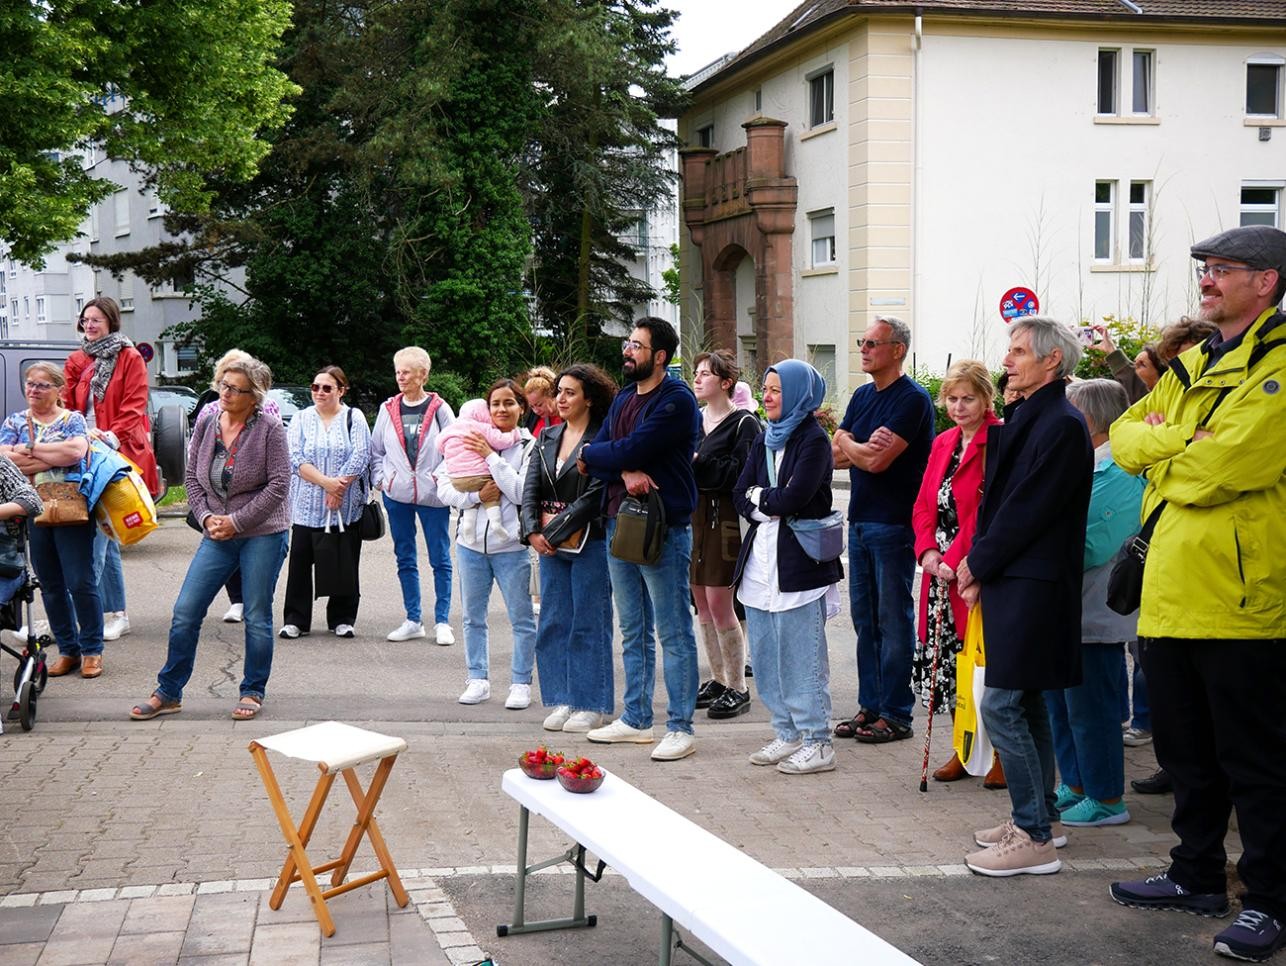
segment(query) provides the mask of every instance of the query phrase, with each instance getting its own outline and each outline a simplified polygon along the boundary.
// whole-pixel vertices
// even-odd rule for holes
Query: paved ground
[[[103,678],[51,681],[34,731],[24,735],[12,723],[0,743],[0,964],[478,962],[488,953],[503,963],[630,963],[654,961],[658,916],[617,877],[609,876],[589,894],[601,922],[597,930],[496,939],[494,927],[511,913],[516,806],[499,791],[499,777],[523,749],[545,739],[542,708],[503,710],[511,645],[497,594],[492,607],[492,701],[472,708],[455,703],[465,678],[462,647],[387,643],[382,636],[403,618],[388,541],[366,546],[359,638],[345,642],[323,634],[279,644],[267,704],[258,721],[232,723],[243,631],[219,622],[223,600],[211,612],[182,714],[145,723],[127,721],[128,707],[148,694],[164,655],[169,611],[197,537],[175,520],[125,555],[133,632],[108,648]],[[752,713],[727,724],[698,720],[699,753],[679,763],[653,764],[642,747],[595,746],[593,756],[611,770],[766,864],[796,879],[831,904],[925,962],[1205,962],[1216,923],[1170,914],[1145,915],[1118,908],[1105,896],[1108,881],[1162,866],[1171,843],[1167,798],[1130,798],[1131,824],[1074,833],[1063,874],[996,883],[971,877],[960,863],[972,831],[1007,815],[1008,797],[970,781],[918,791],[920,740],[871,748],[843,742],[835,773],[795,779],[749,765],[744,757],[768,738],[767,715],[757,703]],[[323,941],[294,893],[278,913],[267,909],[265,893],[285,854],[282,840],[246,749],[250,739],[331,717],[408,739],[378,813],[382,829],[415,901],[406,912],[392,908],[381,885],[335,899],[337,936]],[[848,712],[856,694],[852,631],[846,615],[829,625],[836,709]],[[348,798],[337,794],[316,833],[315,843],[340,841],[353,819]],[[571,882],[555,871],[532,885],[533,909],[562,910]],[[316,779],[306,767],[276,769],[297,812]],[[568,844],[537,819],[532,826],[532,857],[561,852]],[[1150,749],[1127,749],[1127,773],[1135,778],[1154,768]],[[948,755],[947,718],[940,718],[934,737],[934,763]],[[589,750],[585,739],[566,736],[564,750]],[[365,850],[353,869],[360,874],[374,864]]]

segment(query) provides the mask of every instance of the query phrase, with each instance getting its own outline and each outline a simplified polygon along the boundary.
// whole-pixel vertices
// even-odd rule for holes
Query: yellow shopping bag
[[[94,508],[95,516],[100,527],[104,533],[124,546],[133,545],[158,527],[156,507],[147,486],[138,470],[131,461],[129,473],[107,485]]]
[[[957,657],[956,700],[953,736],[953,747],[968,773],[980,777],[985,775],[992,764],[993,749],[982,720],[980,708],[985,684],[985,658],[981,604],[976,604],[969,612],[963,646]]]

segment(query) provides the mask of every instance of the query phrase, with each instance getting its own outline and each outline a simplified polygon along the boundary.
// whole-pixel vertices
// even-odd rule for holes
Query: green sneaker
[[[1069,808],[1082,801],[1085,797],[1082,793],[1078,793],[1065,783],[1060,783],[1055,789],[1056,800],[1055,805],[1056,809],[1061,812]]]
[[[1073,827],[1092,827],[1124,824],[1130,822],[1130,815],[1123,801],[1109,804],[1087,797],[1083,797],[1072,806],[1060,812],[1060,818],[1065,825]]]

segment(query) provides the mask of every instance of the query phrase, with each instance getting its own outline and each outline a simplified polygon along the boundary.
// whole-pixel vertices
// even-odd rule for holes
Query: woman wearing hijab
[[[742,546],[734,579],[738,598],[745,607],[751,652],[759,696],[771,713],[775,738],[749,758],[754,765],[774,765],[785,774],[804,774],[833,770],[835,765],[829,727],[831,705],[825,621],[839,612],[838,582],[844,578],[840,559],[819,563],[805,553],[789,523],[790,519],[822,519],[832,512],[830,440],[813,415],[825,398],[825,381],[813,367],[799,360],[787,360],[768,369],[763,382],[763,408],[770,424],[755,441],[733,493],[738,512],[752,524]]]

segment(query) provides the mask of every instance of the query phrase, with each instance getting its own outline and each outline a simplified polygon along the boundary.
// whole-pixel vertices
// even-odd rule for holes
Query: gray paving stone
[[[355,945],[335,946],[328,945],[328,941],[324,941],[322,946],[319,966],[390,966],[390,947],[388,942]]]
[[[427,964],[446,964],[450,961],[441,950],[432,932],[419,916],[400,916],[391,918],[389,922],[390,944],[390,961],[393,966],[427,966]]]
[[[34,942],[4,945],[0,945],[0,966],[35,966],[44,948],[44,942]]]
[[[320,951],[320,930],[316,925],[302,922],[273,925],[261,925],[254,930],[249,962],[251,966],[318,966]]]
[[[187,956],[181,957],[178,961],[177,966],[247,966],[249,957],[248,952],[243,954],[221,954],[191,957]]]
[[[177,931],[181,933],[187,930],[196,897],[189,896],[158,896],[132,900],[120,931],[124,935]]]
[[[105,901],[90,903],[81,903],[65,906],[52,932],[38,961],[39,966],[70,966],[106,962],[111,953],[129,904],[125,901]]]
[[[123,934],[118,936],[106,966],[172,966],[178,958],[184,939],[184,931],[177,931],[127,935]]]
[[[247,894],[219,894],[196,897],[182,950],[183,957],[232,953],[250,953],[259,896]]]
[[[45,942],[49,937],[62,913],[62,906],[36,906],[31,908],[0,908],[0,945],[21,944],[31,942]]]

